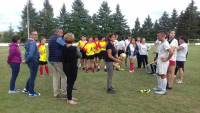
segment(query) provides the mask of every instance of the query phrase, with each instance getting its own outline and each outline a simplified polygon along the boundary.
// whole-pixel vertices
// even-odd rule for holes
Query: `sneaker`
[[[32,93],[34,94],[29,93],[30,98],[31,97],[35,97],[40,96],[40,93]]]
[[[107,90],[107,93],[112,94],[116,94],[115,90],[110,88],[110,89]]]
[[[155,91],[154,93],[160,95],[165,95],[167,92],[163,90],[159,91]]]
[[[22,91],[22,93],[28,94],[28,91],[25,87]]]
[[[72,100],[77,101],[78,101],[78,99],[74,97],[72,97]]]
[[[8,94],[15,94],[20,92],[16,90],[15,90],[10,90],[9,89]]]
[[[130,73],[134,73],[134,70],[129,70]]]
[[[73,105],[77,105],[78,103],[72,99],[73,100],[68,100],[67,103]]]
[[[163,89],[156,87],[152,89],[154,90],[152,91],[161,91]]]
[[[177,81],[178,84],[182,84],[184,82],[180,80]]]

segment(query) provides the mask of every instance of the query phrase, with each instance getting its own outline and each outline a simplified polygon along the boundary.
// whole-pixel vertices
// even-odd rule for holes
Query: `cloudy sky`
[[[148,13],[154,21],[160,17],[164,11],[166,11],[171,14],[173,7],[177,9],[179,13],[186,8],[191,1],[192,0],[82,0],[84,3],[85,7],[89,12],[90,16],[91,15],[97,12],[100,6],[103,1],[107,1],[109,6],[114,13],[116,5],[117,4],[119,4],[123,14],[124,14],[129,26],[132,28],[134,26],[134,22],[137,17],[139,17],[140,21],[143,22],[143,20],[147,17]],[[9,25],[12,25],[16,32],[17,30],[18,32],[18,26],[20,25],[21,17],[21,12],[26,4],[27,0],[0,0],[0,31],[4,31],[7,30]],[[67,8],[68,12],[71,12],[71,6],[74,0],[49,0],[51,5],[53,6],[54,10],[55,17],[57,17],[61,8],[63,3],[65,3]],[[41,10],[43,8],[43,4],[44,0],[32,0],[32,2],[37,11]],[[194,0],[196,5],[200,8],[200,0]]]

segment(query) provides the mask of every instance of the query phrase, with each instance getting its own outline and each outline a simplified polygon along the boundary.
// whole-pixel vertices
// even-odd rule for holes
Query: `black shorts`
[[[118,56],[120,56],[120,54],[125,53],[124,50],[118,50]]]
[[[94,58],[94,55],[89,55],[91,56],[86,56],[86,59],[91,60],[95,59]]]
[[[99,59],[105,59],[106,53],[106,51],[101,51],[99,55]]]
[[[176,67],[177,69],[182,68],[184,69],[184,63],[186,62],[182,61],[176,61]]]
[[[100,54],[101,53],[97,53],[93,56],[96,58],[99,58]]]
[[[80,51],[82,55],[82,59],[86,59],[86,55],[85,51],[82,50]]]
[[[46,61],[39,61],[39,65],[45,65],[49,63]]]

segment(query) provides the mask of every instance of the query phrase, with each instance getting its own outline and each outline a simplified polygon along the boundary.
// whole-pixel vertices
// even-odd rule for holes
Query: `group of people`
[[[99,71],[103,68],[107,73],[107,93],[112,94],[116,93],[114,88],[112,84],[112,80],[114,73],[114,69],[120,67],[121,71],[124,63],[127,67],[129,62],[129,72],[131,73],[135,72],[135,65],[137,61],[139,71],[143,70],[142,69],[142,63],[144,68],[146,68],[148,64],[148,51],[150,50],[150,46],[145,42],[145,38],[132,38],[129,35],[126,40],[118,41],[118,34],[110,34],[105,37],[86,38],[85,36],[81,36],[81,40],[74,46],[75,37],[73,33],[66,33],[65,35],[62,29],[56,29],[54,34],[49,38],[48,45],[48,56],[47,54],[46,39],[44,35],[40,39],[39,44],[37,44],[38,36],[37,31],[31,32],[30,37],[25,44],[25,58],[23,61],[22,58],[21,51],[19,47],[20,37],[16,36],[13,37],[12,42],[9,47],[8,62],[10,66],[12,71],[12,75],[10,81],[10,87],[8,93],[11,94],[19,92],[16,88],[15,83],[20,70],[20,63],[27,63],[30,73],[30,75],[24,88],[22,92],[26,93],[30,96],[40,96],[40,93],[34,90],[36,76],[39,69],[40,78],[43,79],[43,71],[45,70],[47,75],[52,74],[53,80],[53,96],[57,98],[67,98],[69,104],[77,104],[78,99],[72,96],[72,93],[77,76],[78,72],[78,68],[81,67],[83,71],[87,72],[91,71],[92,72]],[[184,67],[184,63],[186,59],[188,51],[188,47],[185,38],[182,36],[177,39],[175,37],[175,31],[170,31],[169,35],[162,31],[157,32],[157,40],[154,45],[156,54],[154,60],[156,67],[157,87],[153,88],[156,94],[166,94],[166,89],[172,89],[174,81],[175,75],[178,83],[183,83]],[[48,63],[51,65],[49,70]],[[177,75],[178,71],[180,76]]]

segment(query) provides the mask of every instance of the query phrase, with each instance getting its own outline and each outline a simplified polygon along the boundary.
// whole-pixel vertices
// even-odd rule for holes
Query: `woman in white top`
[[[177,76],[177,83],[183,83],[184,71],[184,63],[185,63],[188,52],[188,46],[184,37],[182,36],[180,37],[179,38],[179,44],[180,44],[177,49],[176,63],[176,67],[175,74],[176,76],[178,71],[179,72],[179,76]]]
[[[167,84],[168,82],[167,86],[167,90],[168,88],[169,90],[173,88],[174,80],[174,76],[176,64],[176,60],[177,52],[178,42],[176,38],[175,40],[175,33],[176,35],[175,31],[172,30],[172,32],[171,30],[168,38],[168,41],[170,45],[170,49],[171,48],[173,52],[173,56],[171,57],[169,61],[169,65],[167,75]]]
[[[148,47],[146,43],[145,38],[142,38],[141,43],[139,47],[139,51],[141,63],[140,64],[139,66],[140,70],[143,62],[143,67],[145,68],[148,63],[148,55],[147,57],[148,53]]]
[[[134,38],[132,38],[129,45],[128,46],[126,51],[128,55],[130,63],[130,67],[129,72],[132,73],[134,72],[135,68],[136,54],[136,48],[135,50],[136,46],[136,42]]]

